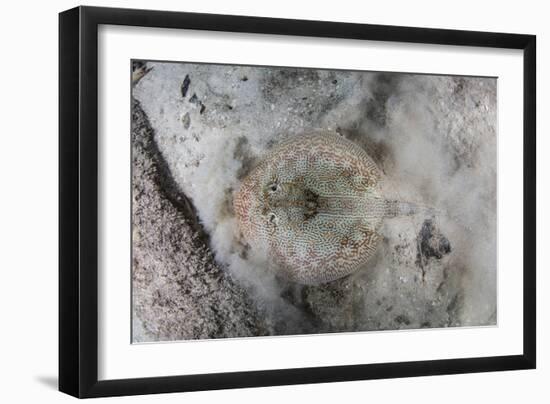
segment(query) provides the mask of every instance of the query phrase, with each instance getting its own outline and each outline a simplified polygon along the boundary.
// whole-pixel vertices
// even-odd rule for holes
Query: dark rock
[[[417,265],[421,266],[424,261],[431,258],[440,259],[451,252],[451,245],[448,239],[443,235],[438,230],[431,219],[426,219],[423,224],[418,236],[419,241],[417,249]]]
[[[206,108],[206,107],[202,102],[197,96],[195,93],[194,93],[189,100],[189,102],[195,105],[199,108],[199,113],[202,114],[203,114]]]
[[[183,98],[185,98],[187,94],[191,81],[189,77],[189,75],[186,75],[182,83],[181,88],[181,94]]]
[[[384,127],[387,123],[387,102],[391,95],[397,92],[400,80],[399,75],[395,74],[384,73],[377,76],[373,84],[373,96],[368,102],[366,108],[366,117],[379,127]]]
[[[399,315],[394,318],[395,322],[400,325],[410,325],[410,320],[407,316],[403,315]]]

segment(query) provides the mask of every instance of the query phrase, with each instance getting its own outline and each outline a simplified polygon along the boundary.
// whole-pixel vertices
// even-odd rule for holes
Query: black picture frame
[[[283,385],[494,371],[536,368],[536,94],[536,36],[527,35],[374,25],[176,12],[86,7],[78,7],[59,14],[59,288],[59,390],[79,398]],[[519,49],[523,51],[524,68],[523,109],[524,174],[523,205],[524,232],[523,259],[523,353],[519,355],[341,366],[190,375],[98,381],[98,153],[98,28],[100,24],[301,36],[448,45]]]

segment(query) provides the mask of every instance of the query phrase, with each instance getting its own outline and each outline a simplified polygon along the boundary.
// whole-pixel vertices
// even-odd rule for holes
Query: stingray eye
[[[276,192],[279,188],[278,184],[276,183],[272,183],[268,185],[268,191],[272,193]]]

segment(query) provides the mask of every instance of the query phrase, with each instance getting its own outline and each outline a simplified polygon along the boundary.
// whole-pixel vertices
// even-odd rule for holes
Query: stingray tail
[[[385,214],[384,216],[389,218],[401,216],[410,216],[420,214],[430,216],[434,216],[439,212],[432,207],[420,204],[395,200],[385,200]]]

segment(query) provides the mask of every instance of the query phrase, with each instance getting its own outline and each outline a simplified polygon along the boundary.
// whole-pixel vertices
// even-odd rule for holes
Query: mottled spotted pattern
[[[362,148],[337,134],[324,132],[299,136],[276,147],[243,181],[233,201],[241,233],[250,246],[266,256],[273,267],[290,280],[306,284],[317,284],[331,281],[356,271],[374,254],[379,241],[378,230],[384,217],[397,215],[402,208],[394,202],[387,201],[380,196],[378,189],[380,174],[376,165]]]

